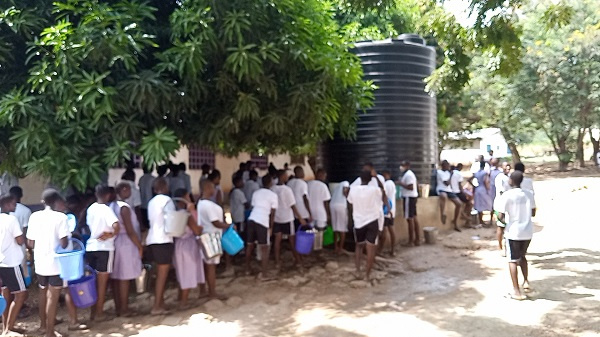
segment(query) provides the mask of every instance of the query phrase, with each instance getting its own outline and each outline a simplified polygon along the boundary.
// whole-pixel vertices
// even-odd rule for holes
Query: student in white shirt
[[[258,278],[264,281],[272,279],[267,275],[269,256],[269,239],[272,233],[274,222],[275,213],[278,206],[278,199],[276,194],[269,189],[272,187],[272,179],[270,175],[267,175],[262,178],[263,187],[254,193],[251,201],[252,209],[251,213],[248,219],[247,246],[246,251],[246,275],[251,273],[250,265],[255,244],[257,241],[261,252],[261,272]]]
[[[42,195],[42,201],[45,206],[44,210],[33,213],[30,218],[27,235],[28,247],[33,250],[35,269],[40,289],[39,296],[39,311],[41,322],[40,330],[44,331],[45,337],[55,337],[56,314],[61,290],[65,285],[60,276],[60,266],[55,257],[55,249],[59,245],[63,248],[67,248],[70,234],[67,222],[67,216],[58,209],[65,209],[65,201],[59,193],[52,189],[46,189]]]
[[[29,219],[32,213],[30,209],[26,206],[21,203],[21,200],[23,196],[23,191],[21,187],[17,186],[13,186],[8,193],[15,197],[16,201],[16,206],[15,211],[10,214],[14,215],[18,219],[21,229],[25,233],[28,226]]]
[[[349,192],[349,187],[350,185],[348,181],[342,181],[335,189],[332,195],[330,206],[330,210],[332,225],[334,232],[334,238],[335,252],[338,254],[342,254],[345,241],[346,234],[348,231],[348,219],[347,196]]]
[[[352,218],[354,223],[354,232],[356,245],[355,252],[355,260],[357,273],[360,274],[360,261],[366,245],[367,256],[366,271],[366,278],[370,282],[370,275],[375,259],[375,253],[377,245],[377,239],[380,231],[379,220],[383,207],[384,202],[388,201],[383,184],[377,179],[379,183],[379,187],[370,186],[369,182],[376,176],[376,172],[364,171],[361,174],[361,180],[362,184],[358,186],[351,186],[347,200],[351,207]]]
[[[493,182],[495,186],[496,195],[494,201],[493,208],[495,212],[496,217],[499,217],[498,208],[499,210],[499,203],[503,194],[507,191],[511,189],[509,181],[509,177],[511,169],[511,165],[507,162],[503,162],[501,166],[501,171]],[[504,230],[505,225],[502,222],[498,221],[496,223],[497,227],[497,231],[496,235],[498,242],[500,250],[503,250]]]
[[[518,274],[517,265],[521,266],[521,271],[523,275],[524,281],[522,285],[525,292],[530,292],[530,286],[528,280],[528,268],[526,256],[527,250],[533,235],[533,225],[532,218],[536,213],[536,206],[533,193],[520,187],[523,180],[523,173],[519,171],[514,171],[510,178],[510,184],[513,188],[502,195],[501,200],[498,204],[499,220],[506,223],[505,236],[506,240],[507,256],[509,260],[509,269],[512,281],[514,291],[511,295],[512,299],[521,300],[526,299],[526,296],[522,295],[518,280]]]
[[[27,291],[21,266],[24,256],[22,246],[24,243],[24,238],[17,218],[9,213],[14,212],[16,207],[16,198],[10,194],[0,195],[0,209],[3,211],[0,214],[0,278],[2,281],[2,294],[6,301],[6,308],[2,316],[3,320],[3,336],[11,332],[24,333],[24,331],[16,331],[14,326],[18,315],[27,297]]]
[[[454,173],[450,168],[450,163],[446,160],[444,160],[441,165],[441,170],[437,170],[437,193],[439,197],[439,205],[442,224],[446,224],[446,215],[445,213],[446,201],[449,200],[455,205],[455,211],[452,223],[455,231],[461,231],[458,227],[458,222],[462,209],[463,205],[457,194],[452,192],[451,179]]]
[[[311,205],[311,212],[315,227],[320,231],[325,231],[328,222],[331,218],[329,204],[331,197],[329,189],[325,182],[327,178],[327,172],[323,169],[317,169],[315,180],[309,181],[307,184],[309,204]]]
[[[378,187],[378,183],[377,180],[378,180],[383,184],[385,183],[385,179],[382,175],[378,174],[375,174],[377,175],[373,177],[369,183],[369,185],[374,187]],[[369,162],[368,162],[363,165],[363,166],[362,170],[366,171],[375,172],[375,169],[373,163]],[[351,188],[353,186],[359,186],[362,184],[360,176],[351,184]]]
[[[246,210],[250,208],[250,204],[243,191],[244,185],[243,177],[240,175],[236,175],[233,179],[233,183],[234,187],[231,191],[229,197],[229,201],[231,209],[231,213],[232,221],[237,231],[241,233],[245,233],[245,216]]]
[[[403,161],[400,166],[400,170],[403,175],[399,184],[402,188],[402,195],[404,211],[404,216],[408,224],[409,240],[409,245],[414,245],[419,246],[421,242],[420,239],[420,233],[419,224],[417,218],[418,185],[416,176],[412,170],[410,170],[410,161]]]
[[[521,172],[524,176],[521,186],[522,189],[530,191],[534,196],[535,198],[535,193],[533,185],[533,180],[525,175],[525,166],[523,163],[519,162],[515,164],[514,170],[517,171]]]
[[[394,228],[394,222],[396,211],[396,186],[393,180],[391,180],[391,172],[387,170],[382,172],[385,180],[384,187],[387,196],[391,206],[390,208],[388,204],[388,211],[385,215],[383,232],[382,230],[379,238],[379,242],[378,253],[382,254],[386,239],[386,232],[390,232],[389,233],[391,239],[390,250],[390,255],[394,257],[394,247],[396,243],[396,238]]]
[[[312,223],[313,217],[311,211],[310,203],[308,197],[308,186],[305,180],[304,181],[305,176],[304,169],[300,166],[296,166],[294,169],[294,179],[290,179],[287,184],[291,189],[294,193],[297,208],[300,215],[308,224]],[[299,221],[296,221],[296,227],[299,227]]]
[[[146,239],[146,243],[153,261],[156,265],[157,275],[155,289],[155,299],[153,307],[151,311],[151,315],[163,315],[169,313],[164,304],[164,293],[169,270],[173,259],[174,249],[173,238],[165,233],[165,216],[166,212],[176,210],[175,205],[172,200],[168,195],[169,189],[166,179],[161,177],[156,179],[153,187],[154,191],[157,195],[151,199],[148,205],[148,214],[150,226]]]
[[[198,219],[199,224],[203,229],[203,233],[221,233],[230,226],[224,222],[224,216],[222,207],[210,200],[217,190],[210,178],[202,182],[202,189],[201,200],[197,203]],[[220,261],[220,257],[216,257],[209,259],[204,256],[204,268],[209,294],[209,298],[214,299],[224,299],[224,297],[217,295],[216,288],[216,268]]]
[[[152,199],[154,195],[152,186],[154,181],[156,178],[152,173],[153,169],[152,165],[147,168],[144,164],[143,170],[144,174],[140,178],[138,184],[140,193],[141,201],[141,214],[140,223],[145,231],[149,228],[148,215],[148,202]]]
[[[120,228],[119,222],[117,217],[107,204],[110,203],[110,199],[114,189],[105,185],[99,185],[95,188],[97,201],[87,208],[86,218],[87,224],[90,230],[90,237],[87,242],[85,256],[88,263],[97,273],[97,291],[98,299],[95,305],[91,309],[91,321],[105,321],[107,317],[104,313],[104,305],[108,281],[113,269],[115,247],[114,242]]]
[[[258,177],[258,175],[257,171],[253,170],[249,172],[249,178],[248,180],[244,182],[244,186],[243,190],[246,198],[246,200],[251,201],[254,193],[255,192],[260,189],[260,187],[257,181]]]
[[[281,269],[281,243],[283,235],[287,235],[292,252],[296,265],[302,266],[301,256],[297,252],[295,248],[295,229],[294,220],[297,218],[302,226],[306,225],[305,221],[300,215],[297,209],[294,194],[290,187],[285,185],[288,180],[288,173],[284,170],[278,170],[278,185],[272,186],[271,190],[277,195],[278,206],[275,212],[273,230],[273,234],[275,238],[274,250],[277,269]]]

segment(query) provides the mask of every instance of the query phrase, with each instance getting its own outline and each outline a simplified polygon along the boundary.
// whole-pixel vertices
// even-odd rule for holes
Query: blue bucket
[[[27,275],[28,276],[24,277],[25,286],[28,287],[31,285],[32,281],[32,273],[31,266],[30,262],[27,262]]]
[[[74,281],[69,281],[68,284],[69,292],[73,300],[74,305],[78,308],[87,308],[95,304],[97,300],[96,273],[90,266],[86,266],[86,270],[89,270],[89,275],[85,275],[79,279]]]
[[[305,231],[300,231],[296,233],[296,239],[295,246],[296,250],[299,254],[306,255],[310,254],[312,250],[315,238],[315,236],[313,233],[309,233]]]
[[[383,209],[384,215],[386,215],[390,213],[392,207],[392,203],[391,199],[388,198],[388,202],[387,206],[386,204],[383,205]]]
[[[68,239],[73,243],[73,250],[65,250],[59,245],[56,250],[56,258],[59,262],[60,266],[60,278],[66,281],[74,281],[80,279],[84,273],[84,258],[85,250],[82,242],[73,238]],[[77,249],[74,247],[76,244],[80,247]]]
[[[7,304],[5,299],[1,294],[0,297],[0,315],[2,315],[3,314]]]
[[[244,243],[239,235],[231,225],[225,232],[221,238],[222,246],[225,252],[231,256],[235,255],[241,251],[244,247]]]

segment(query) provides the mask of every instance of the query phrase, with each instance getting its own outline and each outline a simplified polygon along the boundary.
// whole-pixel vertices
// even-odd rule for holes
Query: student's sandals
[[[513,293],[508,293],[506,297],[507,297],[514,300],[521,301],[528,299],[529,298],[525,295],[517,295]]]
[[[75,324],[70,324],[68,327],[68,331],[78,331],[87,330],[90,328],[85,324],[81,323],[77,323]]]

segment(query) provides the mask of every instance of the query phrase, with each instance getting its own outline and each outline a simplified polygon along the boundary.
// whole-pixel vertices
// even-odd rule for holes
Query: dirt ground
[[[278,281],[263,284],[252,277],[219,278],[217,287],[231,298],[226,302],[213,301],[200,305],[194,309],[162,317],[141,316],[129,319],[120,318],[93,326],[91,331],[69,334],[75,336],[224,336],[303,336],[314,337],[337,336],[469,336],[477,337],[494,336],[600,336],[600,252],[597,210],[600,191],[600,171],[592,168],[557,174],[548,166],[533,167],[538,210],[535,235],[529,250],[531,292],[529,300],[518,302],[505,297],[511,288],[506,260],[502,257],[494,239],[495,228],[468,229],[461,232],[441,232],[436,244],[410,248],[401,247],[396,257],[380,259],[377,264],[376,281],[373,285],[354,279],[351,256],[338,257],[325,250],[321,260],[312,260],[313,267],[304,275],[285,269]],[[152,299],[148,293],[131,300],[140,311],[148,310]],[[37,326],[37,317],[33,314],[24,325],[33,332]],[[176,291],[171,289],[168,303],[175,304]],[[64,333],[64,324],[57,327]],[[80,317],[88,315],[85,309]]]

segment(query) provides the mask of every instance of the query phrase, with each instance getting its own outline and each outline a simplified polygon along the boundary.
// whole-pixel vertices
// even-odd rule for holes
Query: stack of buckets
[[[63,249],[59,246],[56,251],[56,258],[59,262],[60,266],[60,278],[68,282],[68,286],[70,294],[76,307],[81,308],[86,308],[95,304],[97,300],[96,281],[96,276],[94,271],[89,267],[84,265],[84,260],[85,248],[82,242],[71,237],[69,245],[70,249]],[[88,275],[84,275],[84,268],[89,271]],[[75,245],[79,246],[76,249]]]

